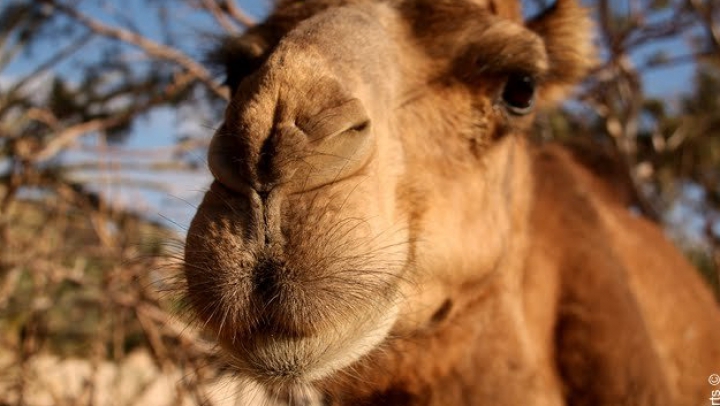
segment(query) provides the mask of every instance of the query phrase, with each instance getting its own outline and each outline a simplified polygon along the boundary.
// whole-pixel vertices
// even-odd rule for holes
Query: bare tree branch
[[[220,7],[215,0],[201,0],[203,8],[208,11],[223,28],[227,32],[233,34],[240,32],[238,28],[235,24],[223,11]]]
[[[241,9],[235,2],[235,0],[220,0],[222,2],[220,7],[224,10],[230,15],[234,18],[234,20],[246,27],[252,27],[257,23]]]
[[[101,131],[117,126],[132,119],[142,112],[146,111],[158,104],[164,101],[172,98],[190,85],[195,77],[192,73],[187,73],[178,75],[173,83],[168,86],[157,96],[140,105],[135,106],[126,112],[103,119],[96,119],[77,124],[64,129],[58,133],[41,149],[34,154],[32,158],[34,162],[39,162],[47,160],[53,157],[73,143],[80,137],[89,133]]]
[[[13,101],[22,97],[21,93],[24,86],[36,79],[41,75],[54,67],[59,63],[78,51],[88,43],[93,37],[93,33],[87,33],[56,53],[52,55],[33,69],[34,70],[26,74],[5,91],[3,96],[0,96],[0,100],[2,100],[2,104],[0,104],[0,116],[4,115],[6,111],[14,106]]]
[[[716,24],[714,20],[714,13],[715,13],[713,1],[708,1],[706,6],[699,0],[689,0],[689,2],[695,11],[701,18],[704,24],[703,24],[713,47],[716,52],[720,55],[720,24]]]
[[[212,75],[201,64],[182,52],[176,49],[156,42],[146,37],[122,28],[109,26],[78,11],[77,9],[54,0],[45,0],[54,6],[60,11],[73,18],[90,29],[97,34],[122,41],[140,48],[149,55],[155,58],[173,62],[181,66],[220,97],[227,100],[229,96],[224,88],[212,78]]]

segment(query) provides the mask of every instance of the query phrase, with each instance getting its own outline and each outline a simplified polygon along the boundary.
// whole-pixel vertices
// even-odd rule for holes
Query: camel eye
[[[531,112],[534,102],[536,84],[534,78],[528,75],[520,74],[512,74],[508,76],[502,92],[502,99],[504,104],[512,114],[519,115],[525,115]]]

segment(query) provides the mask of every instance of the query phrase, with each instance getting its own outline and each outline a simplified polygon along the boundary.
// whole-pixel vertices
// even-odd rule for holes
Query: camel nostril
[[[258,166],[258,174],[265,182],[260,181],[265,184],[268,178],[274,178],[278,176],[276,169],[273,164],[276,146],[274,141],[274,137],[271,136],[264,142],[260,150]]]
[[[348,131],[352,133],[361,133],[366,131],[369,130],[370,126],[370,120],[368,119],[363,121],[358,124],[355,125],[351,128]]]
[[[250,182],[248,175],[250,169],[247,164],[247,146],[236,137],[219,131],[213,138],[209,146],[207,156],[209,169],[216,181],[229,190],[233,192],[245,195],[249,194],[253,186]]]
[[[352,99],[307,117],[299,117],[297,124],[299,129],[305,134],[309,144],[304,155],[297,166],[295,177],[298,181],[294,188],[293,192],[302,192],[312,190],[330,184],[342,181],[355,175],[361,174],[372,158],[375,148],[375,141],[369,116],[362,102],[358,99]]]
[[[305,153],[308,141],[306,135],[294,125],[282,124],[276,127],[272,133],[263,143],[260,149],[257,167],[258,173],[258,179],[261,184],[271,187],[276,184],[285,182],[291,179],[295,172],[296,168],[296,161],[302,158]]]

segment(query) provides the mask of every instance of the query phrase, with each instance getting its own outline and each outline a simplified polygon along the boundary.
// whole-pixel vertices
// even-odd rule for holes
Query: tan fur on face
[[[720,314],[707,287],[657,227],[628,213],[629,195],[601,175],[610,172],[566,148],[530,146],[525,137],[536,111],[560,100],[594,65],[588,14],[575,1],[564,0],[524,25],[518,3],[493,0],[289,0],[280,2],[268,19],[239,38],[227,40],[213,59],[225,65],[233,96],[207,157],[216,179],[192,222],[185,253],[188,296],[202,322],[214,333],[240,374],[259,384],[272,400],[293,404],[368,405],[695,405],[705,401],[706,378],[720,362],[720,341],[713,338]],[[527,110],[513,109],[503,96],[508,80],[527,77],[537,85],[535,103]]]

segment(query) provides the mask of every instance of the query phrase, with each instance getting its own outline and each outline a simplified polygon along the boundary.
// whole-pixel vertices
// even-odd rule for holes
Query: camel
[[[520,3],[505,0],[281,0],[266,21],[223,43],[213,58],[225,67],[232,97],[208,150],[208,163],[214,179],[188,230],[184,269],[188,300],[201,324],[215,337],[239,376],[259,387],[267,405],[532,405],[537,406],[706,405],[713,391],[707,377],[720,371],[720,309],[709,288],[656,224],[629,209],[628,195],[588,158],[560,144],[536,145],[528,137],[536,113],[561,101],[595,64],[589,13],[574,0],[560,0],[530,21],[523,21]]]

